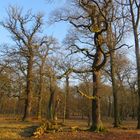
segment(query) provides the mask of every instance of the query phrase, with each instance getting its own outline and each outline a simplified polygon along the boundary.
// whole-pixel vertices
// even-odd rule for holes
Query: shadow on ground
[[[39,125],[35,126],[32,126],[24,128],[22,132],[19,134],[23,137],[29,137],[33,136],[33,132],[35,131],[38,126]]]

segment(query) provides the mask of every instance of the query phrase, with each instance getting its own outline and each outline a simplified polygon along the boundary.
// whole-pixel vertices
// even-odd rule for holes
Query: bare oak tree
[[[40,14],[34,15],[29,11],[25,14],[22,13],[22,9],[21,9],[17,7],[9,7],[8,12],[7,11],[8,17],[4,20],[6,21],[1,22],[1,25],[8,30],[11,34],[13,41],[15,41],[17,46],[18,46],[21,53],[26,59],[27,63],[27,77],[26,93],[25,106],[23,120],[27,120],[31,117],[31,113],[32,95],[32,86],[33,72],[32,74],[33,68],[35,52],[34,51],[36,47],[39,47],[36,44],[35,38],[40,31],[43,24],[42,17],[44,17]]]
[[[62,14],[58,16],[58,12],[56,13],[56,17],[54,20],[58,22],[58,21],[65,20],[63,21],[68,21],[76,28],[75,32],[80,32],[84,34],[83,37],[86,41],[81,40],[75,33],[70,36],[67,37],[69,48],[72,48],[71,53],[74,54],[81,53],[83,56],[82,60],[84,60],[82,64],[86,64],[86,62],[90,65],[90,69],[89,67],[85,65],[85,69],[80,70],[72,69],[71,71],[76,73],[91,72],[93,77],[92,79],[93,83],[93,99],[91,96],[92,102],[92,124],[91,129],[95,131],[102,131],[103,127],[101,119],[100,108],[100,96],[98,90],[99,90],[100,80],[100,73],[101,69],[105,64],[107,60],[107,53],[102,49],[107,47],[105,42],[104,39],[103,33],[107,32],[108,24],[107,20],[105,16],[105,11],[108,6],[109,2],[103,1],[103,3],[99,3],[96,1],[85,0],[87,1],[80,0],[82,1],[77,1],[77,4],[84,10],[76,10],[79,12],[75,14],[72,11],[71,16],[69,12],[64,14],[65,15]],[[85,45],[83,45],[79,46],[77,42],[84,44],[85,42]],[[88,43],[88,36],[90,41]]]

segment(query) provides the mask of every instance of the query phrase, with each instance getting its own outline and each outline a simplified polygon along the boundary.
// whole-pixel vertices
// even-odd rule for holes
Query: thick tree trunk
[[[94,131],[102,131],[103,127],[102,120],[101,122],[100,104],[100,99],[98,89],[99,91],[99,85],[100,73],[99,71],[97,72],[98,71],[92,73],[93,75],[93,96],[96,97],[96,98],[92,100],[92,124],[91,129]]]
[[[100,40],[99,36],[102,32],[100,34],[97,32],[96,34],[95,32],[94,38],[94,42],[96,47],[96,51],[95,56],[93,62],[92,68],[93,84],[93,96],[96,98],[92,100],[92,124],[91,129],[94,131],[102,131],[104,128],[101,120],[100,105],[99,87],[100,81],[100,72],[101,68],[105,65],[106,61],[106,56],[105,56],[101,47],[102,44],[100,44]]]
[[[115,54],[113,50],[110,54],[110,61],[111,73],[112,87],[113,96],[114,102],[113,101],[114,105],[114,127],[118,127],[119,125],[119,118],[118,103],[117,90],[117,86],[115,76]]]
[[[109,26],[107,33],[107,42],[110,53],[110,63],[111,77],[112,85],[113,101],[113,112],[114,116],[113,114],[114,118],[114,127],[118,127],[119,125],[119,117],[118,104],[118,100],[117,89],[117,85],[115,75],[116,75],[116,71],[115,68],[116,70],[115,63],[115,51],[111,51],[114,49],[115,49],[116,36],[115,38],[112,31],[112,23],[110,23]]]
[[[140,129],[140,92],[139,94],[139,98],[138,111],[138,120],[137,129]]]
[[[53,85],[54,87],[53,83],[53,79],[51,77],[50,80],[50,96],[48,106],[48,118],[46,119],[50,120],[54,120],[54,105],[55,95],[55,91]]]
[[[64,114],[63,118],[63,122],[64,122],[66,121],[64,120],[69,118],[69,95],[70,91],[69,86],[69,77],[70,76],[66,75],[66,89],[65,93],[64,106],[64,112],[63,116]]]
[[[67,75],[66,80],[66,119],[70,118],[69,117],[69,96],[70,92],[69,81],[69,77]]]
[[[33,62],[33,58],[31,55],[28,60],[27,76],[27,81],[26,94],[25,105],[24,109],[24,113],[23,120],[29,120],[31,116],[31,112],[32,98],[32,81],[33,77],[32,72]]]
[[[137,71],[137,77],[138,91],[138,100],[139,98],[138,102],[139,100],[138,105],[138,121],[137,128],[140,129],[140,54],[139,41],[138,36],[137,29],[134,29],[134,33],[135,43],[135,51],[136,57]]]
[[[53,117],[54,115],[54,120],[57,121],[58,117],[58,113],[59,109],[60,99],[58,97],[55,103],[54,112]]]
[[[56,93],[52,92],[51,91],[50,96],[48,107],[48,120],[53,120],[54,118],[53,117],[54,111],[53,107],[54,109],[54,98],[55,94]]]
[[[42,117],[42,99],[44,88],[44,83],[43,79],[44,81],[43,77],[44,79],[43,74],[44,71],[43,66],[43,62],[42,65],[40,67],[40,79],[39,88],[39,92],[38,105],[38,119],[41,119]]]
[[[140,129],[140,54],[139,41],[139,37],[138,33],[139,23],[140,17],[138,13],[136,16],[135,12],[139,13],[140,7],[138,6],[136,7],[138,8],[134,10],[133,8],[133,4],[135,4],[130,0],[129,0],[130,12],[132,20],[131,19],[132,23],[133,31],[134,36],[135,48],[136,61],[137,69],[137,77],[138,93],[138,103],[139,101],[138,106],[138,118],[137,129]]]

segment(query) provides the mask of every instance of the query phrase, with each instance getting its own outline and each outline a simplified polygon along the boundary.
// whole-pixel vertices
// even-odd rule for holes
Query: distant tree
[[[119,4],[124,6],[126,7],[126,11],[130,14],[129,18],[127,18],[128,20],[128,24],[129,22],[132,26],[132,29],[134,37],[135,52],[136,58],[137,73],[137,77],[138,93],[139,102],[138,107],[138,119],[137,128],[140,129],[140,56],[139,41],[139,35],[140,19],[140,1],[138,0],[129,0],[121,1],[121,2],[117,0],[116,0]]]
[[[49,54],[53,53],[54,50],[55,52],[56,44],[56,40],[52,37],[44,36],[43,38],[39,39],[38,40],[38,44],[39,46],[36,51],[37,51],[36,54],[39,59],[36,60],[39,62],[37,62],[39,65],[39,90],[38,105],[38,119],[41,119],[42,117],[42,103],[44,91],[45,77],[46,70],[45,69],[47,62],[47,61],[49,58]]]
[[[89,73],[82,73],[80,74],[76,74],[77,79],[81,82],[80,83],[79,86],[78,86],[81,91],[88,96],[91,96],[92,94],[93,89],[91,88],[93,88],[92,85],[92,75]],[[88,118],[88,126],[90,126],[91,122],[91,104],[92,100],[87,99],[89,98],[84,98],[84,97],[80,100],[82,100],[81,102],[82,106],[79,108],[82,108],[82,114],[83,116]]]
[[[60,54],[63,55],[57,65],[59,73],[58,79],[65,79],[65,84],[64,88],[65,86],[64,90],[65,94],[64,95],[64,123],[66,118],[67,120],[70,116],[70,80],[72,76],[70,75],[72,75],[71,72],[68,72],[70,68],[71,69],[73,66],[74,68],[75,63],[74,59],[73,59],[67,56],[69,55],[64,51],[64,52]],[[65,46],[65,43],[64,44]]]
[[[117,90],[118,96],[118,100],[119,104],[118,104],[119,120],[120,124],[122,120],[124,120],[125,117],[126,119],[128,114],[126,110],[128,109],[127,108],[126,106],[129,106],[125,104],[127,104],[127,102],[126,98],[128,98],[127,93],[128,93],[127,91],[127,87],[126,87],[127,85],[126,80],[129,73],[130,72],[132,71],[132,66],[129,59],[125,54],[117,53],[115,56],[115,71],[117,86],[116,90]],[[131,102],[130,105],[131,107]]]

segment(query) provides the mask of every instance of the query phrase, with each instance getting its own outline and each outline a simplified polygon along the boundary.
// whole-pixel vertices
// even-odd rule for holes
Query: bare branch
[[[101,97],[94,96],[90,96],[86,94],[85,94],[80,90],[79,89],[77,86],[75,86],[77,90],[77,94],[78,93],[82,96],[90,100],[94,100],[98,98],[99,98]]]

